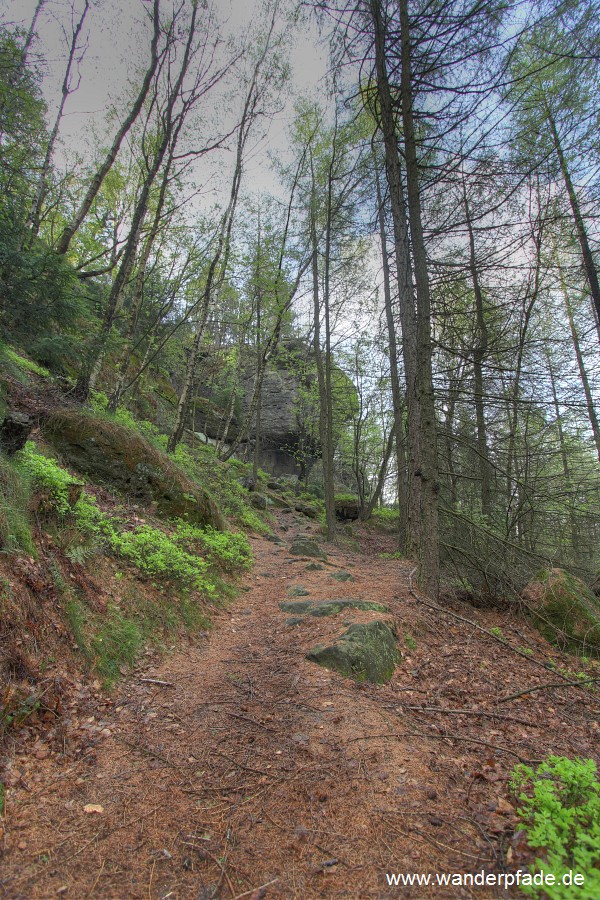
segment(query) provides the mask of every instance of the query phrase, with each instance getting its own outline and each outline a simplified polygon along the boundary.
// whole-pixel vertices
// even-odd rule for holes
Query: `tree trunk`
[[[600,285],[599,280],[581,211],[570,173],[566,158],[564,154],[555,122],[548,106],[545,106],[555,148],[568,195],[580,245],[584,267],[590,290],[593,304],[597,318],[600,322]]]
[[[114,163],[123,140],[140,113],[147,96],[161,56],[158,51],[158,44],[160,33],[160,26],[159,13],[160,0],[154,0],[152,17],[153,25],[153,35],[151,43],[151,57],[149,66],[146,72],[139,92],[129,112],[118,131],[106,156],[91,181],[80,205],[70,222],[64,229],[56,247],[56,254],[61,255],[66,254],[72,240],[84,221],[103,183],[106,176]]]
[[[370,0],[370,10],[374,31],[378,110],[385,151],[386,178],[388,183],[392,216],[402,332],[402,345],[406,384],[407,420],[407,463],[408,477],[407,554],[412,557],[419,557],[422,529],[420,497],[421,493],[421,456],[419,394],[416,389],[417,377],[417,331],[409,247],[408,227],[392,97],[386,65],[385,36],[381,14],[381,0]]]
[[[101,330],[93,352],[92,360],[87,372],[82,373],[76,388],[76,396],[84,402],[94,388],[117,313],[123,300],[123,293],[132,271],[144,220],[147,212],[151,189],[161,166],[173,133],[173,111],[178,98],[188,69],[195,30],[197,6],[194,5],[187,39],[181,64],[176,80],[170,90],[163,115],[163,134],[146,175],[133,214],[130,229],[120,266],[110,292],[103,318]]]
[[[407,0],[399,0],[401,35],[401,98],[404,148],[405,152],[408,207],[417,301],[417,340],[415,388],[419,398],[419,429],[421,448],[420,478],[421,522],[417,579],[421,588],[436,599],[439,592],[439,537],[438,506],[439,482],[437,452],[437,434],[432,371],[431,306],[426,254],[422,224],[419,185],[419,173],[413,115],[412,76],[409,21]]]
[[[381,246],[385,312],[389,347],[390,379],[392,397],[397,469],[397,489],[399,509],[399,545],[403,550],[407,549],[408,501],[405,478],[404,429],[403,416],[405,403],[400,384],[396,330],[392,303],[391,282],[383,199],[375,150],[373,146],[373,158],[377,196],[379,232]]]
[[[586,406],[599,461],[600,461],[600,427],[588,376],[573,315],[573,311],[566,283],[559,263],[559,277],[567,313],[572,340],[578,366],[580,377],[586,401]]]
[[[466,221],[469,238],[469,267],[474,289],[477,333],[473,354],[474,386],[474,398],[476,415],[478,463],[481,482],[480,488],[481,510],[484,517],[489,520],[491,516],[491,473],[485,416],[483,366],[488,351],[488,333],[485,317],[484,300],[480,282],[476,256],[475,239],[468,200],[465,180],[463,172],[463,195]]]

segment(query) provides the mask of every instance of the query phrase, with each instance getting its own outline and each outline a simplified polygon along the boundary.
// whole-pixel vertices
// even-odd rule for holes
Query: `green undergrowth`
[[[268,516],[260,513],[251,505],[249,492],[240,483],[252,472],[250,465],[234,458],[226,462],[219,460],[212,445],[200,444],[193,447],[181,442],[171,456],[174,463],[189,477],[203,486],[210,486],[210,493],[226,517],[243,529],[257,533],[269,532]],[[92,397],[91,406],[94,416],[102,416],[139,433],[157,449],[165,453],[168,439],[152,422],[135,419],[128,409],[120,407],[113,416],[107,412],[108,398],[103,392],[95,392]],[[270,476],[259,469],[258,478],[258,491],[265,489]]]
[[[368,521],[368,525],[386,533],[397,533],[399,524],[399,512],[397,507],[378,507],[373,510],[370,518]]]
[[[51,376],[48,369],[20,354],[13,348],[0,342],[0,363],[14,375],[33,374],[46,378]]]
[[[28,509],[31,495],[31,484],[29,476],[16,465],[0,454],[0,550],[7,552],[17,552],[21,551],[29,555],[35,555],[35,551]]]
[[[64,597],[63,611],[75,644],[89,664],[109,686],[133,663],[141,650],[147,643],[160,643],[165,635],[206,629],[209,623],[207,612],[236,592],[231,579],[252,566],[252,553],[244,532],[221,531],[209,526],[201,527],[179,520],[157,523],[133,523],[121,506],[106,512],[93,494],[85,492],[81,483],[54,460],[40,453],[32,441],[25,448],[15,455],[14,463],[4,463],[0,469],[3,481],[30,487],[32,495],[43,497],[43,503],[37,505],[37,514],[58,549],[73,563],[85,566],[101,554],[125,565],[126,573],[115,571],[114,578],[125,586],[137,578],[149,583],[147,590],[130,588],[121,592],[121,601],[109,603],[104,609],[94,611],[85,596],[78,595],[62,575],[58,561],[54,562],[53,577],[58,594]],[[15,509],[9,530],[14,539],[18,532]],[[27,491],[19,505],[26,515]],[[20,546],[26,546],[28,531],[23,531]]]
[[[521,885],[521,889],[530,896],[561,900],[575,896],[588,900],[600,896],[600,785],[594,760],[571,759],[557,756],[550,756],[535,769],[525,765],[518,765],[512,773],[511,785],[518,797],[518,812],[527,835],[529,845],[542,853],[531,868],[532,873],[542,870],[554,876],[554,884],[545,883],[543,887],[533,884]],[[569,872],[583,876],[583,883],[564,883],[563,876]]]

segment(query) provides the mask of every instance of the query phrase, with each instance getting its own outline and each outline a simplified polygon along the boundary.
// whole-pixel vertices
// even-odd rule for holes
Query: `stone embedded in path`
[[[310,591],[301,585],[296,585],[289,587],[288,592],[289,596],[294,597],[310,596]]]
[[[309,615],[317,617],[332,616],[337,614],[345,609],[355,609],[365,611],[390,612],[385,605],[372,601],[365,601],[357,599],[349,598],[347,599],[335,599],[316,601],[307,600],[301,601],[284,601],[279,604],[281,609],[285,612],[289,612],[298,615]]]
[[[389,625],[381,621],[376,621],[365,624],[354,624],[330,645],[317,645],[306,655],[306,659],[360,682],[365,681],[381,684],[387,682],[392,678],[395,666],[401,661],[401,655],[397,648],[395,634]]]
[[[325,560],[327,555],[314,539],[301,536],[295,539],[290,548],[290,552],[292,555],[303,556]]]
[[[306,571],[317,571],[324,570],[325,566],[320,563],[316,563],[312,562],[314,563],[309,563],[305,568]]]
[[[341,572],[331,573],[330,577],[340,582],[345,582],[354,580],[352,574],[348,572],[340,571]]]

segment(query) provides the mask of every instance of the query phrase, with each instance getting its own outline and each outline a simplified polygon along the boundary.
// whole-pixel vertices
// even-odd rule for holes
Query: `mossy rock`
[[[345,582],[354,580],[352,574],[344,571],[339,572],[330,573],[330,578],[334,579],[340,582]]]
[[[295,511],[299,512],[307,517],[312,519],[316,519],[318,515],[318,509],[310,504],[307,503],[297,502],[294,507]]]
[[[330,645],[317,645],[306,655],[306,659],[324,667],[361,682],[366,681],[381,684],[391,680],[395,667],[401,660],[401,655],[397,648],[395,634],[389,625],[381,621],[375,621],[365,624],[354,624]]]
[[[288,592],[289,596],[294,597],[310,596],[310,591],[301,585],[296,585],[289,587]]]
[[[547,640],[565,650],[589,656],[600,657],[600,600],[582,580],[559,568],[543,570],[527,585],[522,594],[536,627]]]
[[[346,599],[336,599],[316,601],[307,600],[303,601],[285,601],[280,603],[280,607],[283,611],[293,613],[296,615],[309,615],[317,617],[323,617],[336,615],[343,610],[354,609],[365,611],[388,612],[388,608],[384,605],[373,601],[365,601],[357,599],[350,598]]]
[[[268,505],[268,500],[266,496],[262,494],[258,493],[251,493],[249,498],[252,506],[257,509],[262,510],[266,510]]]
[[[320,563],[316,563],[312,562],[314,563],[309,563],[305,568],[306,571],[321,571],[325,569],[324,565]]]
[[[298,537],[292,544],[290,548],[290,553],[293,555],[303,556],[325,560],[327,559],[327,555],[314,539],[303,537]]]
[[[158,513],[168,518],[181,518],[193,524],[210,525],[220,530],[226,530],[225,521],[216,504],[206,491],[173,463],[168,456],[157,449],[136,432],[109,420],[94,417],[75,410],[65,409],[51,415],[44,425],[44,435],[67,464],[94,481],[109,483],[125,493],[148,503],[155,503]]]

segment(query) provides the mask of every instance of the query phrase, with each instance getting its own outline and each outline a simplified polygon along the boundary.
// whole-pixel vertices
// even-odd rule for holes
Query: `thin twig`
[[[556,682],[539,685],[523,690],[505,697],[500,698],[495,702],[504,703],[536,691],[554,688],[562,688],[572,686],[579,686],[585,684],[600,683],[600,678],[590,678],[579,681],[565,681],[557,683]]]
[[[272,885],[276,884],[279,880],[279,878],[275,878],[270,881],[250,890],[238,895],[234,897],[234,900],[242,900],[242,898],[249,897],[265,889]]]
[[[473,709],[456,709],[440,707],[429,707],[411,706],[399,704],[402,709],[424,712],[440,713],[452,715],[459,715],[480,717],[484,717],[512,722],[530,727],[548,727],[543,723],[539,722],[533,723],[530,721],[514,717],[493,712],[475,710]]]

